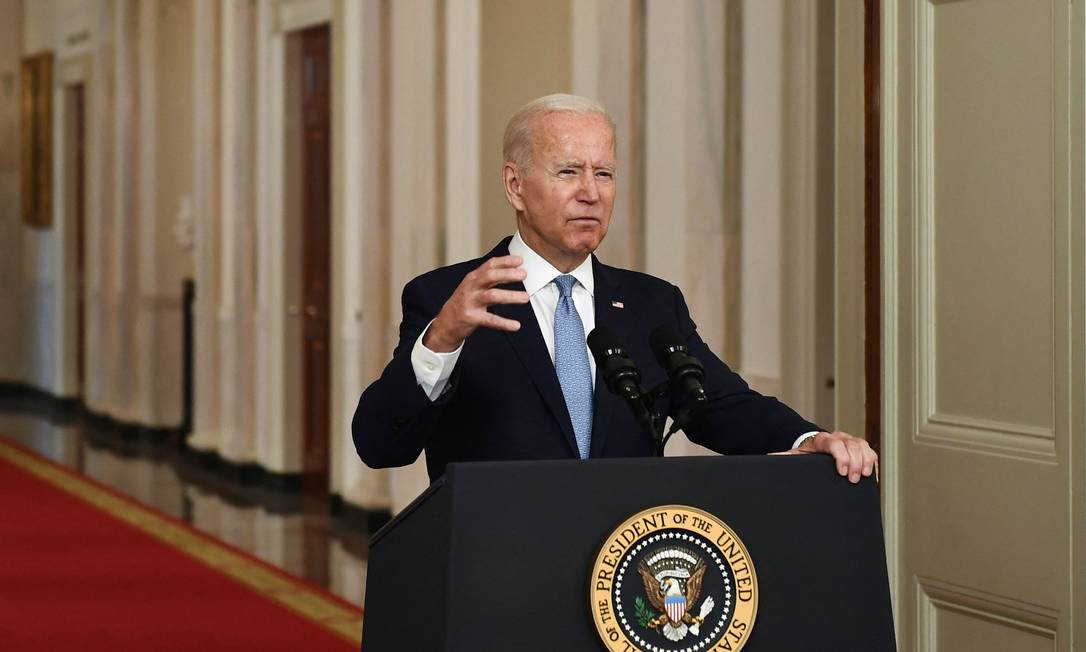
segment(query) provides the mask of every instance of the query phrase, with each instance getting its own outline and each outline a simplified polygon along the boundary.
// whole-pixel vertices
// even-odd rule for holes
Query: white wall
[[[32,384],[60,396],[82,396],[90,408],[122,420],[153,426],[174,426],[180,422],[181,279],[192,264],[173,232],[177,211],[192,184],[185,176],[184,122],[176,119],[189,113],[186,94],[173,91],[187,76],[185,49],[190,40],[190,3],[182,0],[64,2],[57,0],[26,3],[21,13],[22,53],[54,52],[54,215],[52,228],[41,230],[8,224],[13,236],[6,240],[20,268],[3,270],[12,276],[20,321],[15,345],[0,359],[0,379]],[[72,145],[65,137],[65,86],[76,82],[85,86],[85,245],[87,386],[79,387],[76,377],[75,225],[72,221],[64,160]],[[164,89],[164,102],[156,103],[156,89]],[[159,123],[171,125],[159,134]]]

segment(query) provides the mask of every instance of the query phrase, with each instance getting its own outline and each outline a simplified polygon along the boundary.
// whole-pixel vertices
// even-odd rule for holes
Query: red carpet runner
[[[0,439],[0,650],[197,650],[358,650],[361,632],[361,610],[115,492]]]

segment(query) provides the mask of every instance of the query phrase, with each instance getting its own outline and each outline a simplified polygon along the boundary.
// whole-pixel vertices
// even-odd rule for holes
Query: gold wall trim
[[[21,192],[23,221],[29,226],[37,228],[50,228],[53,222],[52,209],[53,181],[53,82],[54,56],[51,51],[23,58],[21,66],[21,132],[22,136],[21,159]]]
[[[242,584],[320,627],[330,631],[356,646],[361,644],[362,611],[346,607],[300,582],[291,580],[263,564],[223,544],[218,543],[150,509],[137,504],[17,447],[0,440],[0,458],[80,500],[128,524]]]

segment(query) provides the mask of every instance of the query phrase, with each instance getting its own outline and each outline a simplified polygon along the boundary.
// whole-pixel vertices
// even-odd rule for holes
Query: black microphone
[[[626,352],[617,333],[603,326],[598,326],[587,336],[587,343],[605,382],[609,390],[629,401],[641,401],[640,374],[636,365]]]
[[[704,369],[702,364],[697,358],[690,354],[687,346],[673,329],[665,325],[660,325],[650,333],[650,346],[660,364],[666,371],[671,383],[673,393],[681,404],[690,404],[692,408],[708,401],[703,387],[704,379]]]

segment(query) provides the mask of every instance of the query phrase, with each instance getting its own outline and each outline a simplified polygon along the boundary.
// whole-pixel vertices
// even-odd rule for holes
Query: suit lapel
[[[491,306],[490,311],[500,316],[518,321],[521,325],[520,331],[504,333],[537,389],[559,425],[573,456],[579,456],[575,435],[556,372],[531,304],[508,304]],[[487,256],[491,257],[508,255],[508,238]],[[521,291],[526,290],[520,282],[500,285],[502,289]]]
[[[515,352],[550,410],[556,419],[570,447],[572,453],[577,454],[577,445],[572,425],[555,369],[548,352],[534,312],[530,304],[510,304],[490,307],[493,313],[520,322],[521,326],[519,331],[505,333]],[[524,292],[523,285],[519,283],[501,287]]]
[[[623,318],[622,309],[615,306],[614,301],[624,301],[618,294],[617,278],[593,256],[593,263],[595,322],[597,327],[604,326],[620,333],[626,330],[621,325]],[[610,426],[615,410],[626,409],[619,397],[609,391],[597,365],[594,393],[593,433],[590,448],[590,457],[601,457],[604,449],[604,445],[610,432]]]

